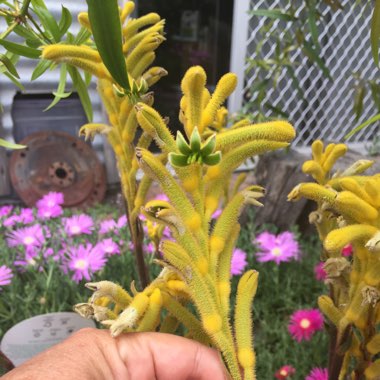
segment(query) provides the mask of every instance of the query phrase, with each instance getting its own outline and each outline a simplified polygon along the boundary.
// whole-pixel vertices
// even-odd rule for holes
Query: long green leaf
[[[360,81],[358,85],[357,85],[355,89],[354,100],[354,112],[356,116],[355,121],[356,123],[359,119],[363,111],[363,106],[364,98],[366,91],[365,87],[362,81]]]
[[[304,40],[303,42],[303,46],[305,53],[311,61],[316,63],[320,68],[325,76],[329,78],[330,80],[334,79],[331,77],[329,69],[328,69],[323,60],[316,51],[314,47],[308,41]]]
[[[351,137],[356,133],[373,123],[380,120],[380,114],[377,114],[368,120],[364,122],[355,128],[344,137],[346,139],[350,138]]]
[[[122,49],[122,31],[119,13],[118,0],[86,0],[88,5],[88,14],[95,43],[101,57],[105,65],[116,82],[124,89],[130,90],[126,64]]]
[[[19,89],[20,87],[20,90],[24,91],[25,89],[23,85],[12,75],[8,72],[6,70],[3,74],[9,78]]]
[[[41,76],[52,64],[52,62],[47,60],[41,59],[36,66],[32,74],[31,79],[32,81],[35,80]]]
[[[10,59],[4,54],[0,54],[0,62],[4,64],[4,65],[8,71],[8,72],[14,76],[19,79],[20,77],[15,67]]]
[[[62,5],[62,15],[59,24],[60,38],[62,38],[69,28],[71,26],[72,22],[72,16],[69,10]]]
[[[297,19],[298,18],[293,15],[285,12],[280,9],[269,9],[271,10],[265,9],[256,9],[249,12],[250,15],[266,17],[274,19],[277,19],[285,21],[296,21]]]
[[[68,71],[72,79],[74,87],[78,93],[79,96],[86,115],[89,122],[93,121],[93,113],[91,101],[89,96],[87,87],[80,74],[76,68],[71,66],[68,66]]]
[[[27,148],[25,147],[27,146],[23,145],[12,143],[0,138],[0,146],[5,148],[12,149],[22,149]]]
[[[56,105],[62,98],[66,98],[72,94],[70,93],[65,93],[66,82],[67,76],[67,65],[62,63],[60,73],[60,78],[58,86],[57,91],[53,93],[55,96],[54,100],[51,103],[44,111],[47,111]]]
[[[310,10],[309,8],[308,17],[308,23],[309,25],[310,33],[314,46],[319,49],[318,33],[317,20],[316,15],[317,17],[317,12],[314,1],[311,1]]]
[[[0,39],[0,45],[2,45],[6,49],[11,52],[15,54],[34,59],[39,58],[41,54],[41,51],[37,49],[15,43],[2,39]]]
[[[377,66],[379,65],[379,49],[380,27],[380,0],[375,0],[374,8],[371,23],[370,42],[371,40],[371,49],[374,61]]]
[[[43,27],[44,27],[45,31],[50,33],[54,40],[57,44],[60,40],[61,35],[60,30],[56,21],[54,17],[46,8],[41,8],[43,7],[36,6],[35,8],[34,6],[34,11],[38,16]]]
[[[87,28],[83,27],[82,26],[78,33],[73,42],[74,44],[79,45],[83,44],[85,42],[91,37],[91,33]]]
[[[380,88],[379,84],[374,81],[370,81],[370,85],[371,93],[373,100],[378,110],[379,113],[380,111]]]

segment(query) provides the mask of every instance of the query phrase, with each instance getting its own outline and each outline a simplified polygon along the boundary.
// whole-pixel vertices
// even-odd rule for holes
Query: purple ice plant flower
[[[0,286],[9,285],[13,276],[12,270],[8,267],[6,265],[2,265],[1,267],[0,265]]]
[[[11,227],[15,226],[18,222],[19,220],[19,216],[17,215],[12,215],[2,221],[2,226],[5,227]]]
[[[235,248],[232,255],[231,264],[231,275],[238,275],[242,274],[248,263],[246,259],[247,257],[247,253],[239,248]]]
[[[212,215],[211,218],[214,219],[218,219],[219,217],[222,213],[222,209],[218,208]]]
[[[28,224],[33,223],[35,219],[33,214],[33,210],[30,208],[22,208],[19,215],[19,223]]]
[[[45,243],[45,239],[44,232],[42,228],[38,223],[34,225],[18,229],[9,233],[7,236],[7,242],[9,247],[23,246],[27,249],[33,247],[41,247]]]
[[[127,221],[127,217],[124,213],[124,215],[120,216],[117,222],[117,227],[120,229],[124,228],[127,224],[128,220]]]
[[[282,262],[286,262],[293,259],[298,260],[300,255],[298,242],[296,240],[293,233],[287,231],[276,235],[265,231],[257,236],[255,242],[258,246],[259,250],[256,254],[258,262],[263,262],[274,261],[277,265]]]
[[[64,202],[64,197],[63,193],[55,192],[50,192],[44,196],[36,203],[37,209],[37,214],[39,218],[44,219],[48,219],[55,218],[63,214],[63,210],[61,206]]]
[[[116,254],[120,254],[120,249],[117,243],[116,243],[110,238],[99,241],[94,248],[100,250],[103,255],[107,256],[111,256]]]
[[[117,226],[117,223],[112,219],[109,219],[102,221],[100,224],[99,234],[106,234],[110,232],[114,231]]]
[[[7,216],[12,212],[13,208],[14,207],[10,205],[7,205],[0,207],[0,218]]]
[[[64,229],[67,235],[70,236],[74,236],[84,234],[88,234],[89,236],[92,232],[93,226],[93,221],[91,217],[85,214],[81,214],[79,215],[75,215],[71,217],[64,219],[63,224],[64,222]]]
[[[72,280],[76,282],[80,282],[83,278],[90,282],[91,278],[91,275],[96,272],[102,269],[105,265],[107,260],[105,256],[99,249],[95,249],[89,242],[85,245],[80,245],[77,247],[72,247],[67,250],[64,271],[68,272],[68,270],[72,272]]]
[[[17,267],[22,267],[24,268],[30,266],[35,267],[37,264],[38,255],[38,251],[32,247],[28,248],[23,256],[16,259],[13,264]]]

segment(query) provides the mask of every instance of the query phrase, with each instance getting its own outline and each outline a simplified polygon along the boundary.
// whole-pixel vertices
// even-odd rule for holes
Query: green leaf
[[[35,80],[41,76],[48,68],[52,66],[52,62],[47,60],[41,59],[36,66],[32,74],[31,79],[32,81]]]
[[[0,54],[0,61],[6,68],[10,74],[19,79],[20,77],[15,67],[10,59],[4,54]]]
[[[333,78],[331,77],[329,69],[328,69],[323,60],[315,49],[311,44],[311,43],[305,40],[304,39],[303,44],[304,52],[312,62],[315,62],[320,68],[325,76],[331,80],[333,80]]]
[[[249,12],[250,15],[256,16],[269,17],[267,18],[277,19],[285,21],[296,21],[297,19],[298,18],[293,15],[285,12],[280,9],[256,9]]]
[[[67,65],[62,63],[60,73],[60,78],[58,86],[57,91],[52,93],[56,96],[55,97],[54,99],[51,103],[45,110],[44,108],[44,112],[47,111],[56,105],[62,98],[66,98],[72,94],[70,93],[65,93],[66,82],[67,74]]]
[[[72,23],[72,16],[69,10],[62,5],[62,15],[59,24],[60,38],[67,32]]]
[[[6,76],[19,88],[23,91],[25,90],[24,86],[13,76],[8,72],[6,70],[4,73],[5,77]]]
[[[87,87],[80,74],[76,68],[70,66],[69,65],[67,69],[72,79],[74,87],[78,93],[79,96],[81,100],[82,105],[86,114],[88,121],[91,122],[93,118],[93,113],[91,101],[89,96]]]
[[[355,121],[356,123],[359,119],[363,111],[363,104],[365,93],[365,87],[362,81],[360,81],[360,83],[356,86],[355,90],[354,99],[354,112],[356,116]]]
[[[92,79],[92,75],[89,72],[85,71],[84,74],[85,83],[87,87],[90,85]]]
[[[315,2],[311,0],[311,5],[308,14],[308,20],[309,28],[312,40],[315,47],[319,49],[319,45],[318,36],[319,35],[318,30],[316,19],[317,19],[317,12],[315,6]]]
[[[371,22],[371,31],[370,33],[371,49],[374,61],[377,66],[379,65],[379,49],[380,27],[380,0],[375,0],[374,8],[372,17]]]
[[[27,148],[25,147],[27,146],[23,145],[12,143],[0,138],[0,146],[5,147],[3,148],[14,149],[22,149]]]
[[[34,11],[38,16],[43,27],[44,27],[45,31],[50,33],[52,36],[54,40],[57,44],[60,40],[61,36],[60,30],[56,21],[54,17],[46,8],[38,6],[34,6]]]
[[[46,10],[47,10],[47,7],[44,0],[31,0],[31,2],[33,6],[33,7],[37,7],[42,8]]]
[[[123,88],[130,91],[130,88],[125,60],[122,48],[122,31],[118,4],[118,0],[86,0],[88,5],[88,13],[94,40],[98,51],[106,67],[116,82]]]
[[[21,37],[25,39],[33,40],[34,39],[38,41],[35,34],[30,31],[30,30],[19,24],[14,28],[14,32]]]
[[[378,110],[379,113],[380,111],[380,88],[379,84],[374,81],[370,81],[370,85],[371,93],[373,100]]]
[[[286,119],[289,119],[289,114],[285,112],[281,109],[278,107],[273,105],[268,102],[265,105],[265,106],[276,114],[281,116]]]
[[[78,33],[73,42],[74,44],[79,45],[83,44],[85,42],[91,37],[91,33],[87,28],[83,27],[82,26]]]
[[[368,120],[364,122],[355,128],[344,137],[346,139],[350,138],[351,137],[356,133],[373,123],[380,120],[380,114],[377,114]]]
[[[13,53],[19,55],[29,58],[35,59],[39,58],[41,54],[40,50],[29,47],[15,43],[2,39],[0,39],[0,43],[4,48]]]

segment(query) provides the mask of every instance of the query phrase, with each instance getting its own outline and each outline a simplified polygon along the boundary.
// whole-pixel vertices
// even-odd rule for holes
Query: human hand
[[[116,338],[112,338],[108,330],[88,329],[82,329],[61,343],[45,351],[3,376],[3,380],[101,380],[149,380],[153,379],[164,380],[228,380],[228,375],[216,351],[204,346],[197,342],[173,335],[157,333],[133,333],[123,334]]]

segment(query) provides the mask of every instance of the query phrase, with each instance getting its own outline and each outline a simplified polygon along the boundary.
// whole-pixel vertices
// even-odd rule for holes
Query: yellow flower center
[[[84,259],[80,259],[76,261],[75,266],[76,269],[85,269],[87,266],[87,261],[83,260]]]
[[[278,256],[277,257],[282,255],[282,252],[280,248],[276,247],[277,248],[272,249],[272,253],[274,256]]]
[[[311,324],[310,320],[309,320],[305,318],[301,320],[300,323],[300,327],[304,329],[305,329],[309,328]]]
[[[31,236],[26,236],[28,237],[25,237],[23,241],[25,245],[29,245],[35,242],[35,238]]]
[[[280,372],[280,375],[285,376],[289,375],[288,374],[288,371],[284,369],[283,368]]]

